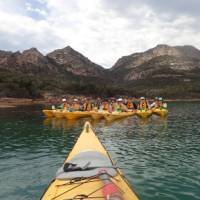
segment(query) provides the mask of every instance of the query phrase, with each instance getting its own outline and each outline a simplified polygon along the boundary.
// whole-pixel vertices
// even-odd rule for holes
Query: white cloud
[[[21,50],[35,46],[44,53],[46,53],[57,48],[62,48],[68,45],[79,51],[88,57],[93,61],[106,67],[111,67],[119,57],[139,51],[143,51],[160,43],[166,43],[172,45],[192,44],[200,48],[200,33],[195,28],[197,20],[194,16],[180,15],[170,21],[159,17],[159,14],[146,4],[137,4],[137,6],[126,5],[130,15],[126,15],[117,11],[111,7],[106,6],[102,0],[37,0],[37,5],[34,1],[29,0],[28,3],[24,0],[12,0],[12,3],[4,3],[0,0],[0,40],[1,48],[8,50]],[[44,16],[44,18],[37,18],[36,14]],[[29,11],[35,13],[35,15],[30,15]]]

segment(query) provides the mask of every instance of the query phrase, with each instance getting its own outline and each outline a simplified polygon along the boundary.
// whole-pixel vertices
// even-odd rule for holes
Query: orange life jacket
[[[147,103],[145,101],[144,103],[140,103],[140,109],[142,109],[146,110],[147,108]]]
[[[127,105],[128,110],[129,109],[133,109],[133,103],[132,102],[128,102]]]

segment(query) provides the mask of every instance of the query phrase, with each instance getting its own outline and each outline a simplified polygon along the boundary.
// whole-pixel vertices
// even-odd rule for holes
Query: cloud
[[[189,5],[185,0],[177,0],[176,3],[169,1],[162,5],[163,1],[143,0],[77,0],[8,0],[0,2],[0,39],[1,49],[17,51],[32,47],[36,47],[44,53],[47,53],[57,48],[62,48],[68,45],[81,52],[93,61],[106,67],[111,67],[119,57],[136,52],[145,50],[161,43],[165,43],[171,45],[179,45],[190,44],[200,48],[200,33],[198,27],[199,14],[195,5],[200,5],[197,1],[193,0],[193,6]],[[182,10],[179,10],[179,5]]]

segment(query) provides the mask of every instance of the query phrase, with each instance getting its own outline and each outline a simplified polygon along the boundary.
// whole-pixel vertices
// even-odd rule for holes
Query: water
[[[146,121],[142,121],[136,117],[129,118],[109,124],[107,124],[103,121],[97,122],[92,122],[100,139],[110,153],[113,158],[123,170],[129,182],[142,200],[195,200],[200,199],[200,102],[195,103],[183,102],[181,103],[171,103],[169,108],[170,112],[166,120],[154,117]],[[3,109],[0,110],[0,200],[35,200],[39,199],[45,189],[54,176],[57,168],[61,166],[64,159],[73,145],[81,130],[85,119],[72,123],[62,120],[45,120],[41,113],[42,106],[38,106]]]

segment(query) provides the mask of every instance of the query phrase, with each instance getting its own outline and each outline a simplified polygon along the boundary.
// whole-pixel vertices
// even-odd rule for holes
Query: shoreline
[[[41,99],[34,99],[18,98],[0,98],[0,109],[3,108],[13,108],[18,106],[31,105],[42,104],[46,104],[50,103],[49,100]]]
[[[19,106],[29,105],[44,104],[51,105],[52,103],[52,99],[35,99],[19,98],[0,98],[0,109],[3,108],[13,108]],[[197,102],[199,101],[200,103],[200,99],[167,99],[164,101],[169,102]],[[148,99],[151,101],[153,101],[153,99]],[[58,98],[57,100],[58,102],[60,98]]]

